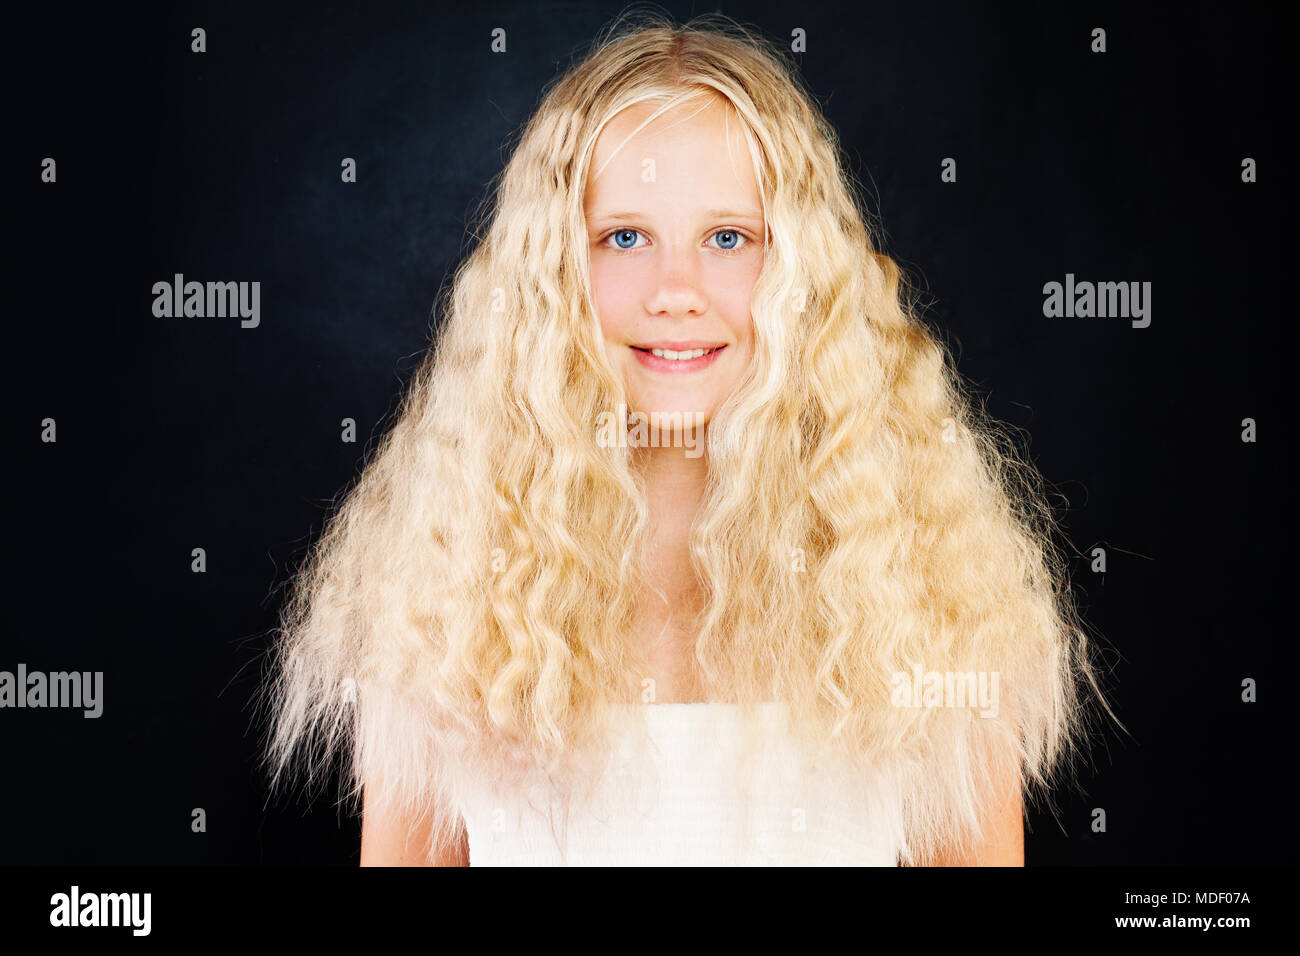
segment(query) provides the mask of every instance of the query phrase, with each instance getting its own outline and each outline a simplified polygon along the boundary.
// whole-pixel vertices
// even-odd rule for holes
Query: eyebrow
[[[720,209],[710,209],[704,211],[703,215],[708,218],[721,219],[740,219],[759,220],[763,218],[760,212],[748,211],[740,211]],[[592,219],[602,220],[607,219],[631,219],[644,218],[645,214],[637,211],[619,211],[615,212],[600,212],[590,215]]]

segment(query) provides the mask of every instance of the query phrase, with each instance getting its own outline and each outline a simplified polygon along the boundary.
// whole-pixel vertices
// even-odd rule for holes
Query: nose
[[[698,254],[689,244],[673,243],[665,247],[658,259],[653,290],[646,304],[647,313],[675,318],[691,315],[702,315],[707,311],[709,302],[701,283],[701,265]]]

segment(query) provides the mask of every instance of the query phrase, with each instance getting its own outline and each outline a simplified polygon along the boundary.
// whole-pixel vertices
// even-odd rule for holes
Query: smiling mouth
[[[631,346],[639,363],[648,370],[666,373],[684,373],[703,369],[714,363],[727,346],[721,345],[679,350]]]
[[[676,350],[660,348],[649,348],[632,346],[635,350],[671,361],[686,361],[705,356],[726,347],[725,345],[682,350]]]

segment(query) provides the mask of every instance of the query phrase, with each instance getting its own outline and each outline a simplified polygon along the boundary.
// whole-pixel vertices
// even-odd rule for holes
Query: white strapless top
[[[716,703],[671,703],[645,706],[650,748],[622,749],[598,787],[597,799],[567,813],[542,787],[525,794],[483,790],[460,808],[468,831],[470,866],[781,865],[895,866],[898,853],[896,802],[886,797],[865,807],[844,799],[812,773],[784,737],[784,711],[778,703],[760,705],[765,744],[745,798],[733,764],[725,759],[736,752],[741,740],[735,706]]]

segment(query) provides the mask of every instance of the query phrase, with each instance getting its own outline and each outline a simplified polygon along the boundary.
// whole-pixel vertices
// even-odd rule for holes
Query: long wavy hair
[[[583,196],[594,142],[612,116],[641,101],[667,107],[701,97],[726,105],[746,133],[768,228],[763,269],[753,292],[754,355],[740,385],[707,426],[708,485],[691,533],[690,556],[704,595],[688,670],[693,697],[734,704],[743,716],[772,699],[788,705],[792,730],[811,753],[833,754],[843,782],[888,780],[898,808],[891,825],[905,863],[974,846],[1000,781],[1017,780],[1026,797],[1046,796],[1079,754],[1101,694],[1086,632],[1074,606],[1041,477],[961,384],[947,349],[923,324],[905,275],[877,246],[836,136],[785,55],[749,30],[719,16],[677,24],[653,16],[615,21],[583,60],[551,83],[477,217],[475,244],[438,300],[438,330],[393,423],[298,571],[282,614],[263,698],[271,717],[263,754],[274,786],[292,776],[315,782],[342,756],[348,797],[368,783],[442,841],[460,833],[459,807],[477,780],[514,781],[537,769],[574,797],[598,776],[621,717],[636,720],[647,668],[629,638],[639,597],[658,589],[646,570],[648,507],[636,450],[597,442],[597,420],[629,400],[605,353],[590,288]],[[897,674],[998,674],[997,716],[964,707],[899,706]]]

